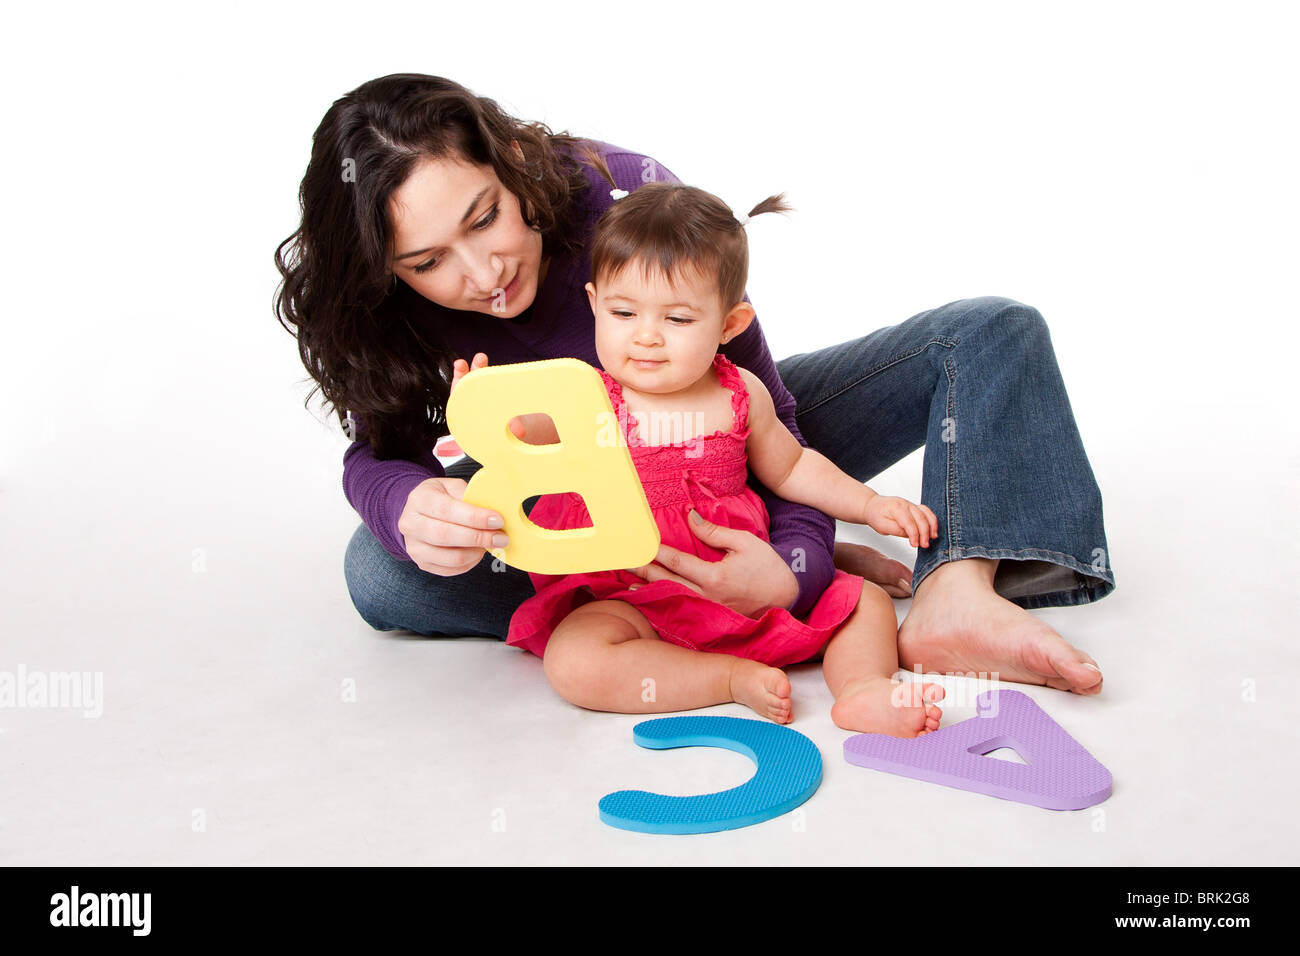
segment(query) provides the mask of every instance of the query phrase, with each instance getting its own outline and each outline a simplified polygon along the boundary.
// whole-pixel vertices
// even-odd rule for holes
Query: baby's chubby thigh
[[[606,683],[611,678],[608,652],[619,644],[638,639],[660,639],[642,612],[620,600],[594,600],[580,606],[568,614],[553,631],[547,643],[543,657],[544,671],[553,688],[565,699],[580,706],[593,689]]]

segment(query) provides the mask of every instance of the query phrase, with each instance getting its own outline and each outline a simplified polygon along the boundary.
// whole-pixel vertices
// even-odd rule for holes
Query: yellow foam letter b
[[[447,421],[453,437],[464,451],[483,466],[468,483],[463,500],[501,513],[510,544],[491,551],[513,567],[544,574],[562,574],[636,567],[655,560],[660,536],[626,443],[609,437],[621,438],[621,429],[608,427],[615,415],[602,380],[594,368],[578,359],[564,358],[480,368],[462,378],[447,404]],[[528,520],[522,502],[531,496],[574,491],[583,497],[593,526],[566,530],[544,529]],[[548,445],[530,445],[517,438],[507,427],[512,417],[543,411],[553,419],[560,442]]]

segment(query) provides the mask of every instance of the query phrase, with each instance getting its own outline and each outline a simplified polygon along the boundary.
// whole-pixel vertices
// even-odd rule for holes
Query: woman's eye
[[[499,207],[494,205],[490,212],[474,226],[474,230],[482,230],[487,228],[493,224],[496,220],[498,215]],[[435,267],[442,259],[436,259],[414,267],[414,272],[421,274],[427,272]]]

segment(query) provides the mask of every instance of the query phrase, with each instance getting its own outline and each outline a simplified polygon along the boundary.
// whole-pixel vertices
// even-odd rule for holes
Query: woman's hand
[[[798,582],[793,571],[769,543],[748,531],[723,527],[708,521],[692,511],[691,527],[696,536],[714,548],[728,552],[720,561],[708,561],[666,545],[661,545],[655,563],[627,570],[648,581],[674,580],[692,588],[706,597],[752,618],[758,617],[771,607],[788,608],[798,596]]]
[[[504,522],[497,512],[462,501],[467,481],[455,478],[430,478],[415,487],[410,494],[398,524],[408,554],[420,569],[439,576],[449,577],[464,573],[477,565],[489,547],[498,548],[508,545],[508,537],[500,531]]]
[[[900,497],[876,495],[866,505],[867,524],[879,533],[909,538],[912,547],[927,547],[931,537],[938,537],[937,518],[927,506],[915,504]]]

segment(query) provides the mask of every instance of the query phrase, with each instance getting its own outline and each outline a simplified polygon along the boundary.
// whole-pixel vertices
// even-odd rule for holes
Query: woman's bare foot
[[[730,690],[733,701],[749,707],[761,716],[782,724],[790,722],[792,715],[790,682],[782,670],[745,658],[735,658],[730,675]]]
[[[897,560],[892,559],[875,549],[857,543],[836,541],[834,547],[834,564],[839,569],[859,576],[878,585],[891,596],[897,598],[906,598],[912,595],[911,585],[912,569]]]
[[[976,672],[1007,681],[1042,685],[1086,695],[1101,691],[1103,676],[1092,657],[1068,644],[1055,630],[997,593],[991,588],[998,561],[978,557],[943,563],[923,580],[899,632],[899,661],[904,668],[922,672]]]
[[[938,728],[943,711],[932,703],[943,698],[946,692],[941,685],[934,683],[905,683],[885,677],[875,676],[846,684],[831,710],[832,721],[842,729],[866,733],[879,733],[906,738],[916,737]]]

